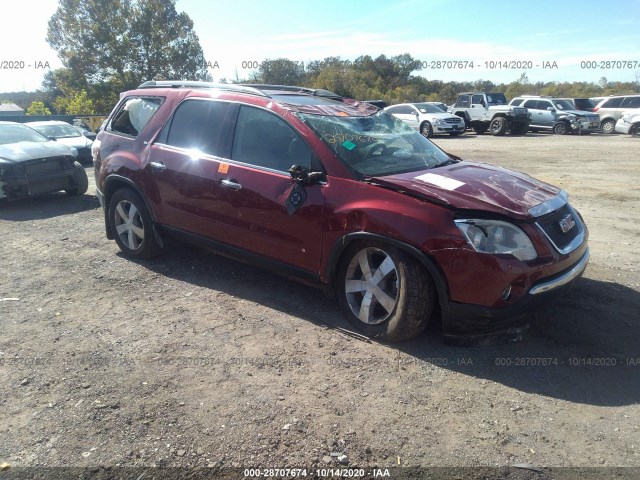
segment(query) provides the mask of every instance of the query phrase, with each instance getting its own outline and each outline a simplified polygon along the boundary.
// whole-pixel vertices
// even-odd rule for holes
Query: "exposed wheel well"
[[[155,224],[155,215],[143,193],[137,185],[128,178],[117,175],[111,175],[105,179],[103,195],[104,195],[104,205],[108,206],[111,199],[111,197],[115,192],[121,188],[129,188],[138,194],[142,199],[152,219]],[[109,224],[107,220],[108,211],[108,207],[104,208],[105,217],[106,233],[108,239],[114,239],[113,232],[110,231]],[[157,231],[154,229],[156,236],[158,236]]]
[[[344,255],[348,248],[355,243],[362,241],[374,242],[395,247],[407,253],[422,265],[430,275],[434,283],[438,300],[436,304],[439,308],[441,312],[443,320],[448,316],[448,289],[445,278],[438,265],[433,259],[413,246],[395,239],[376,234],[365,232],[356,232],[358,233],[348,234],[337,240],[329,257],[325,271],[325,276],[332,291],[336,289],[337,275],[339,267]]]

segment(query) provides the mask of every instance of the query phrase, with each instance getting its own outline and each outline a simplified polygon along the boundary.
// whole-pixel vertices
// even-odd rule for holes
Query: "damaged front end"
[[[0,160],[0,199],[19,199],[72,188],[75,186],[73,178],[74,166],[74,158],[70,156],[55,156],[57,157],[42,158],[20,162],[9,162]]]

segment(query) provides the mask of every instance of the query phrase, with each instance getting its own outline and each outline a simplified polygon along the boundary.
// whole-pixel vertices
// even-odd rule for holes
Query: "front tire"
[[[113,233],[118,246],[126,255],[136,258],[150,258],[160,253],[161,247],[155,235],[153,222],[149,212],[142,198],[130,188],[121,188],[114,193],[110,199],[108,213],[109,228]]]
[[[633,128],[630,129],[630,133],[632,137],[636,138],[640,138],[640,124],[636,125],[631,127]]]
[[[569,134],[571,129],[570,128],[566,123],[561,121],[561,122],[556,123],[553,128],[553,133],[557,135],[565,135]]]
[[[79,196],[83,195],[87,192],[88,188],[88,177],[86,173],[85,169],[79,162],[75,161],[74,162],[73,178],[75,185],[75,187],[65,190],[66,193],[71,196]]]
[[[610,134],[614,133],[615,127],[615,123],[612,119],[607,119],[601,123],[601,128],[603,133],[606,134]]]
[[[490,130],[492,135],[497,136],[501,136],[505,135],[508,129],[508,124],[507,120],[503,117],[499,117],[492,120],[490,126]]]
[[[435,297],[435,289],[432,281],[425,269],[415,259],[399,249],[388,245],[360,242],[348,247],[339,268],[337,284],[339,303],[343,313],[349,322],[358,330],[370,337],[389,342],[405,340],[415,337],[424,330],[433,309]]]
[[[428,122],[423,122],[420,127],[420,132],[424,137],[429,138],[433,136],[433,130],[432,125]]]

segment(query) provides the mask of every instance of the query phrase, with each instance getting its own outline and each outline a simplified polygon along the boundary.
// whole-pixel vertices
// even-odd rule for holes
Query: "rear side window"
[[[538,109],[538,101],[536,100],[528,100],[522,105],[525,107],[531,109]]]
[[[636,96],[632,97],[626,97],[622,103],[622,108],[640,108],[640,96],[634,97]]]
[[[121,133],[133,136],[137,136],[142,130],[157,111],[162,103],[162,99],[158,98],[138,97],[133,97],[127,99],[121,106],[114,116],[110,126],[110,130]]]
[[[601,106],[601,108],[617,108],[621,106],[622,102],[624,99],[624,97],[619,97],[615,98],[611,98],[605,101]]]
[[[510,105],[517,106],[521,105],[524,99],[514,99],[510,104]]]
[[[183,102],[178,106],[170,123],[165,143],[176,147],[199,151],[203,153],[216,156],[220,155],[219,148],[219,141],[223,123],[229,107],[228,103],[216,101],[191,99]]]
[[[287,172],[292,165],[299,165],[307,169],[311,168],[313,154],[303,139],[285,122],[274,114],[257,108],[242,106],[239,112],[234,136],[231,159],[241,162],[283,172]]]

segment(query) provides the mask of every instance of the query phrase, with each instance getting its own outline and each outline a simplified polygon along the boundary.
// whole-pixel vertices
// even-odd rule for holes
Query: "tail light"
[[[594,113],[598,111],[599,107],[595,107],[593,110]]]

